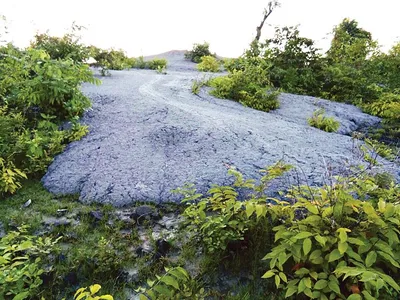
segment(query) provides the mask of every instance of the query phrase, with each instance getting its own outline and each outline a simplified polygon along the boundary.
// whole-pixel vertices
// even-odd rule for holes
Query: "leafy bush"
[[[28,235],[26,227],[22,227],[17,231],[10,232],[0,240],[0,299],[23,299],[32,298],[37,295],[43,282],[41,276],[45,272],[43,260],[54,250],[55,245],[59,239],[55,240],[48,238],[37,237]]]
[[[204,288],[200,288],[195,280],[191,278],[187,271],[181,267],[176,267],[172,268],[165,268],[166,272],[163,276],[156,276],[157,279],[153,281],[149,280],[147,282],[150,288],[140,288],[135,291],[141,292],[140,299],[143,300],[149,299],[153,300],[160,299],[160,300],[165,299],[198,299],[200,300],[205,299],[205,295]]]
[[[128,58],[123,50],[114,50],[116,49],[105,50],[97,48],[98,47],[91,46],[90,49],[91,56],[97,61],[96,65],[101,67],[105,67],[106,69],[115,70],[122,70],[127,68],[132,67],[132,60]]]
[[[63,60],[67,59],[71,59],[75,62],[79,62],[81,63],[85,61],[89,58],[89,51],[87,47],[80,43],[80,36],[77,34],[83,27],[73,24],[71,32],[67,34],[65,34],[62,38],[50,36],[47,34],[35,34],[35,40],[31,43],[31,47],[36,49],[40,49],[45,51],[49,54],[51,59],[59,59]]]
[[[29,49],[22,51],[9,45],[0,49],[0,125],[0,153],[2,172],[0,179],[1,192],[15,192],[25,174],[39,174],[43,172],[56,154],[61,152],[67,143],[79,139],[87,133],[87,128],[78,123],[78,118],[91,104],[89,99],[78,88],[82,82],[98,83],[87,66],[69,59],[65,60],[60,59],[54,60],[43,50]],[[60,130],[59,125],[67,120],[73,125],[67,130]]]
[[[209,82],[210,86],[214,88],[210,93],[213,95],[220,98],[235,100],[244,105],[255,109],[268,112],[279,107],[279,103],[278,99],[279,92],[273,90],[268,85],[268,80],[264,74],[265,70],[257,66],[253,66],[249,64],[242,70],[235,70],[227,76],[213,78]]]
[[[96,295],[102,287],[98,284],[96,284],[89,286],[89,290],[86,289],[88,288],[81,288],[77,290],[74,296],[74,300],[113,300],[114,298],[110,295],[104,295],[100,296]]]
[[[219,72],[220,70],[220,64],[218,60],[215,57],[211,56],[202,56],[201,59],[200,63],[197,65],[197,69],[202,72]]]
[[[277,287],[286,290],[286,297],[304,295],[313,299],[333,299],[337,298],[358,299],[380,299],[385,294],[396,297],[400,291],[399,281],[400,235],[398,228],[400,221],[400,188],[392,183],[386,188],[379,187],[375,178],[366,176],[360,178],[338,179],[334,185],[317,188],[304,187],[294,189],[288,194],[288,198],[294,201],[293,205],[280,207],[287,214],[282,224],[274,228],[276,246],[263,258],[269,261],[270,269],[264,274],[264,278],[273,277]]]
[[[159,59],[155,58],[156,59],[150,60],[151,61],[147,62],[148,66],[149,69],[154,70],[158,70],[159,68],[164,69],[167,67],[167,60],[163,59]]]
[[[335,132],[339,129],[340,125],[341,124],[332,117],[327,117],[323,114],[326,112],[322,109],[317,109],[319,110],[314,111],[313,116],[310,118],[308,120],[309,125],[327,132]]]
[[[292,167],[281,163],[276,163],[278,164],[261,171],[266,174],[261,178],[260,182],[257,186],[254,180],[244,180],[242,175],[238,172],[232,169],[228,172],[236,178],[234,186],[213,186],[208,192],[209,196],[205,197],[201,194],[197,194],[193,186],[187,186],[174,191],[182,194],[186,197],[181,201],[188,205],[183,214],[185,221],[186,228],[196,233],[198,239],[203,245],[206,253],[217,253],[225,250],[230,242],[243,240],[246,232],[260,225],[259,222],[264,221],[255,217],[265,216],[267,209],[267,199],[264,193],[269,182],[273,179],[280,176]],[[251,191],[243,202],[238,199],[239,189],[246,189]]]
[[[202,57],[205,56],[211,56],[215,57],[216,55],[211,53],[209,49],[209,43],[206,43],[206,42],[202,44],[194,44],[192,50],[185,53],[185,58],[191,60],[191,61],[196,63],[200,63]]]

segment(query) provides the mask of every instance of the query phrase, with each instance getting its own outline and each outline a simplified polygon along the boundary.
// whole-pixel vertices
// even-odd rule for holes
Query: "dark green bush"
[[[209,49],[209,43],[206,42],[202,44],[194,44],[192,50],[185,53],[185,58],[192,61],[192,62],[199,63],[200,63],[202,57],[205,56],[211,56],[215,57],[216,55],[211,53]]]

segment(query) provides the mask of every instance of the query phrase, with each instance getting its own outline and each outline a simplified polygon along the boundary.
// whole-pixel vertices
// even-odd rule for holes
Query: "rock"
[[[137,222],[131,218],[132,212],[131,210],[116,210],[114,214],[114,215],[116,218],[118,220],[122,222],[126,228],[130,228]]]
[[[162,257],[165,257],[169,250],[170,250],[171,246],[167,241],[163,239],[158,239],[160,240],[156,240],[156,252],[154,256],[155,259],[158,259]]]
[[[129,268],[124,271],[125,281],[128,283],[138,283],[139,281],[139,269],[137,268]]]
[[[50,226],[57,226],[55,227],[62,226],[77,225],[78,223],[78,221],[69,219],[65,217],[55,218],[57,217],[43,217],[42,223],[45,225]]]
[[[151,243],[150,237],[147,234],[143,229],[139,229],[138,232],[138,236],[140,241],[142,241],[142,243],[135,251],[135,252],[138,256],[142,256],[150,254],[154,251],[154,249]]]
[[[88,214],[96,221],[100,221],[102,220],[104,216],[102,212],[100,211],[92,211]]]
[[[168,215],[164,215],[157,223],[167,229],[176,229],[178,228],[180,223],[183,221],[183,217],[179,215],[174,214],[170,214]]]
[[[63,153],[55,157],[42,181],[45,188],[56,194],[79,194],[82,202],[108,203],[120,208],[138,202],[180,202],[181,196],[170,192],[188,182],[195,183],[198,192],[205,194],[212,184],[225,185],[233,183],[233,177],[227,173],[229,167],[234,167],[243,174],[245,178],[260,179],[260,170],[282,159],[302,171],[294,171],[275,181],[269,188],[273,192],[286,189],[292,183],[322,185],[327,179],[327,166],[333,175],[343,174],[352,166],[366,165],[362,158],[354,153],[354,141],[349,135],[352,131],[364,126],[376,125],[381,119],[363,113],[353,106],[312,97],[282,93],[279,98],[282,108],[268,113],[245,107],[237,102],[216,98],[205,93],[200,97],[191,93],[192,81],[202,76],[195,69],[195,65],[184,60],[184,52],[169,52],[164,55],[171,63],[166,77],[143,70],[135,70],[112,72],[112,76],[103,78],[101,87],[84,83],[82,90],[93,102],[93,110],[85,114],[82,121],[90,127],[90,133],[82,140],[69,144]],[[338,133],[328,133],[309,126],[307,120],[316,108],[325,108],[327,116],[333,116],[342,124]],[[381,160],[383,169],[395,175],[399,181],[398,167],[386,160]]]
[[[68,209],[57,209],[57,212],[56,213],[58,217],[65,216],[68,211]]]
[[[159,219],[159,214],[156,208],[147,205],[143,205],[135,208],[131,215],[131,218],[135,220],[139,224],[146,220],[148,221],[155,220]]]

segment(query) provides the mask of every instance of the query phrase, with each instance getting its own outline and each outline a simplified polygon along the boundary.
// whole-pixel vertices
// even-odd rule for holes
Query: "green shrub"
[[[201,59],[200,63],[197,65],[197,69],[202,72],[220,72],[220,64],[218,60],[215,57],[211,56],[202,56]]]
[[[156,58],[152,60],[148,62],[147,61],[148,68],[152,70],[165,69],[167,66],[167,60],[165,59],[158,59]]]
[[[83,28],[74,24],[72,26],[72,31],[60,38],[58,37],[49,36],[48,34],[36,34],[34,40],[31,44],[31,47],[45,51],[49,54],[51,59],[59,59],[63,60],[68,59],[72,59],[73,61],[82,63],[88,59],[90,53],[89,49],[80,43],[80,37],[77,33]]]
[[[282,175],[286,171],[290,170],[291,166],[285,165],[281,163],[276,163],[278,164],[261,171],[266,174],[261,178],[260,184],[256,185],[254,180],[244,180],[242,175],[238,172],[232,169],[228,173],[236,177],[235,183],[231,186],[213,186],[208,192],[209,196],[206,197],[201,194],[197,194],[193,186],[186,186],[174,191],[185,196],[182,202],[188,204],[183,214],[185,218],[185,224],[187,229],[196,233],[196,237],[202,244],[206,253],[216,253],[225,251],[230,242],[243,240],[246,232],[259,226],[261,221],[266,221],[257,217],[265,216],[267,211],[266,198],[264,194],[268,184],[271,180]],[[246,189],[251,191],[245,201],[240,201],[238,197],[240,189]]]
[[[45,51],[36,49],[20,50],[10,46],[0,48],[0,126],[0,157],[2,161],[2,174],[0,174],[0,192],[14,192],[20,185],[20,179],[29,174],[33,175],[40,174],[45,170],[55,155],[62,151],[68,142],[79,139],[87,133],[87,127],[79,124],[78,119],[91,104],[89,99],[77,88],[83,82],[99,83],[87,66],[69,59],[51,59]],[[69,130],[59,130],[59,124],[67,121],[71,122],[72,126]]]
[[[264,278],[274,278],[277,288],[286,290],[286,298],[294,295],[316,299],[380,299],[385,294],[395,298],[400,292],[399,280],[400,262],[400,233],[398,229],[400,222],[400,189],[392,183],[389,188],[380,188],[373,177],[364,176],[360,178],[338,179],[334,185],[321,188],[306,187],[294,189],[286,196],[294,201],[293,205],[280,207],[287,214],[281,225],[275,227],[275,247],[263,258],[269,262],[270,270],[264,274]]]
[[[192,50],[185,53],[185,58],[191,60],[191,61],[196,63],[200,63],[202,57],[205,56],[211,56],[215,57],[216,55],[211,53],[209,49],[209,43],[206,43],[206,42],[202,44],[194,44]]]
[[[136,59],[134,68],[144,69],[148,67],[148,65],[146,61],[145,61],[143,56],[141,56]]]
[[[322,109],[317,109],[319,110],[314,111],[313,116],[310,118],[308,120],[309,125],[324,131],[329,132],[335,132],[339,129],[340,125],[341,124],[332,117],[327,117],[323,114],[326,112]]]
[[[114,70],[122,70],[127,68],[132,67],[132,59],[128,58],[123,50],[114,50],[116,49],[105,50],[97,48],[98,47],[91,46],[91,53],[93,58],[97,61],[96,65],[107,69]]]
[[[46,272],[44,268],[46,257],[54,251],[55,245],[59,239],[53,240],[49,238],[37,237],[28,235],[25,226],[16,231],[10,232],[0,240],[0,299],[31,299],[37,296],[43,282],[41,275]]]
[[[279,107],[278,97],[279,93],[278,91],[274,91],[266,85],[265,79],[258,77],[258,76],[263,76],[262,71],[256,67],[254,68],[250,66],[243,71],[235,71],[227,76],[212,78],[209,83],[214,89],[209,93],[219,98],[235,100],[244,105],[255,109],[268,112]]]

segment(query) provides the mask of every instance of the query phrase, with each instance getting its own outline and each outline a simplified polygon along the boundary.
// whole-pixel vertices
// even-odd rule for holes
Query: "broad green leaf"
[[[362,297],[358,294],[354,294],[350,295],[347,299],[348,300],[362,300]]]
[[[342,243],[345,243],[346,242],[348,237],[347,236],[347,232],[351,232],[352,231],[346,228],[339,228],[340,229],[337,229],[338,234],[339,232],[339,238]]]
[[[343,242],[339,242],[338,245],[338,249],[340,253],[340,254],[344,254],[347,250],[348,248],[348,244],[347,242],[341,243]]]
[[[311,236],[313,236],[313,234],[309,232],[304,231],[297,234],[297,235],[293,237],[295,239],[300,240],[298,239],[303,239],[307,238]]]
[[[26,299],[29,295],[29,291],[25,292],[20,293],[13,297],[13,300],[21,300]]]
[[[98,299],[103,300],[114,300],[113,296],[109,295],[103,295]]]
[[[93,284],[95,285],[92,285],[89,287],[91,295],[93,295],[97,293],[101,288],[102,287],[98,284]]]
[[[159,285],[155,285],[153,288],[156,292],[164,296],[172,298],[171,297],[173,296],[173,292],[166,287],[167,286],[161,285],[157,284]]]
[[[286,275],[282,272],[280,272],[279,275],[283,282],[284,281],[286,284],[288,281]]]
[[[265,273],[263,273],[265,274],[261,277],[265,279],[273,277],[275,274],[275,272],[271,270],[270,270]]]
[[[367,290],[363,290],[362,292],[363,296],[364,294],[365,300],[376,300],[376,298],[371,295]]]
[[[84,288],[79,288],[76,292],[75,291],[74,298],[76,298],[76,296],[86,290],[86,288],[82,287]]]
[[[332,262],[337,260],[339,259],[344,255],[340,253],[338,249],[334,249],[329,255],[328,262]]]
[[[365,261],[366,267],[371,267],[376,261],[377,257],[377,253],[374,251],[370,251],[372,252],[369,252],[367,256]]]
[[[297,292],[297,288],[295,287],[291,287],[290,285],[287,289],[285,296],[285,298],[287,298],[291,296]]]
[[[326,237],[323,237],[319,235],[317,235],[314,237],[317,242],[318,242],[323,246],[325,246],[327,240]]]
[[[347,241],[352,244],[354,244],[360,246],[364,246],[365,244],[362,240],[355,238],[348,238]]]
[[[179,283],[171,276],[166,275],[166,276],[161,277],[160,281],[165,283],[165,284],[169,285],[173,287],[177,290],[179,290]]]
[[[304,255],[306,255],[311,251],[312,243],[311,239],[309,238],[305,238],[307,239],[304,239],[303,243],[303,247]]]
[[[312,252],[311,253],[309,257],[310,260],[312,260],[316,258],[321,257],[322,253],[321,250],[315,250]]]
[[[328,287],[334,292],[339,295],[341,294],[339,284],[332,280],[331,279],[328,283]]]
[[[281,280],[279,276],[277,275],[275,275],[275,284],[277,288],[279,288],[280,280]]]
[[[294,273],[297,275],[304,275],[309,274],[309,270],[305,268],[301,268]]]
[[[321,290],[328,286],[328,281],[323,279],[321,280],[319,280],[315,283],[314,288],[314,289],[319,290]]]

